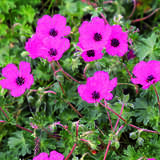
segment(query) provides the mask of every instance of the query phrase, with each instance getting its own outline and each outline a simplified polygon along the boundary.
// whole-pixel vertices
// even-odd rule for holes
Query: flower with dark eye
[[[63,16],[59,14],[56,14],[52,17],[48,16],[50,15],[45,15],[41,18],[38,20],[36,29],[36,33],[40,38],[44,38],[50,36],[54,38],[60,38],[68,35],[69,33],[70,35],[71,28],[68,26],[66,26],[66,18]]]
[[[142,88],[145,89],[149,88],[149,86],[158,82],[159,80],[160,82],[160,61],[152,60],[151,61],[147,61],[149,62],[142,61],[137,64],[136,65],[133,70],[133,75],[134,73],[135,78],[132,78],[131,80],[134,84],[138,84],[142,85]]]
[[[2,70],[2,76],[3,76],[7,79],[4,79],[0,80],[0,85],[3,87],[1,88],[9,89],[12,96],[17,97],[22,95],[25,91],[25,90],[30,88],[34,81],[33,76],[34,75],[30,74],[31,70],[30,63],[22,61],[21,61],[19,65],[19,71],[15,64],[9,64],[4,68]]]
[[[115,78],[111,80],[109,80],[109,76],[107,72],[101,71],[96,71],[93,77],[89,77],[86,84],[83,84],[78,87],[78,92],[82,99],[87,102],[89,103],[93,103],[100,102],[102,99],[111,100],[113,97],[112,93],[109,93],[116,87],[117,83],[117,78]]]
[[[105,48],[106,46],[106,51],[109,55],[113,56],[117,56],[121,57],[122,56],[126,53],[127,53],[128,49],[128,34],[125,32],[123,32],[121,26],[117,25],[113,25],[112,27],[111,25],[111,34],[109,38],[108,43],[107,41]]]

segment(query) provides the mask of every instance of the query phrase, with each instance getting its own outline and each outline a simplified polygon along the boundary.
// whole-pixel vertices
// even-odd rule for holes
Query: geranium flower
[[[104,22],[104,20],[98,17],[93,17],[95,18],[92,18],[91,22],[85,21],[82,24],[79,29],[80,37],[79,36],[79,41],[84,49],[88,49],[88,50],[92,49],[96,49],[96,50],[104,48],[104,47],[108,40],[111,32],[111,28],[107,23],[107,26]]]
[[[62,39],[49,37],[43,40],[43,44],[37,49],[37,51],[40,57],[45,58],[50,62],[51,61],[55,60],[55,61],[60,59],[63,55],[64,52],[69,49],[70,45],[69,40],[65,38],[60,38]]]
[[[2,76],[3,76],[7,79],[0,80],[0,85],[4,88],[11,90],[11,95],[15,97],[21,96],[25,91],[25,90],[30,88],[34,81],[32,74],[30,74],[31,70],[30,63],[21,61],[19,65],[19,71],[16,66],[17,65],[12,64],[8,64],[5,68],[2,69]]]
[[[64,158],[64,156],[60,153],[56,151],[52,151],[51,153],[50,151],[50,158],[47,153],[43,152],[41,153],[37,156],[32,159],[35,160],[63,160]]]
[[[82,45],[78,43],[77,45],[81,48],[83,52],[82,53],[81,55],[84,60],[84,61],[89,62],[100,59],[102,58],[104,54],[102,53],[102,49],[97,50],[93,49],[87,50],[83,49]]]
[[[116,87],[117,83],[117,78],[115,78],[111,80],[109,80],[109,76],[107,72],[101,71],[96,71],[93,77],[89,77],[86,84],[83,84],[78,87],[78,92],[82,99],[87,102],[89,103],[93,103],[100,102],[102,99],[111,100],[113,97],[112,93],[109,93]]]
[[[150,85],[154,84],[159,81],[160,81],[160,61],[152,60],[147,62],[143,61],[142,61],[137,64],[136,65],[133,70],[133,74],[137,77],[131,79],[131,80],[134,84],[138,84],[142,85],[142,88],[145,89],[149,88]]]
[[[124,55],[128,50],[128,36],[126,32],[123,32],[121,26],[117,25],[113,25],[111,28],[112,30],[111,34],[109,38],[108,43],[107,41],[105,48],[106,46],[106,51],[109,55],[114,56],[118,56],[120,57]]]
[[[70,34],[71,28],[68,26],[66,26],[66,19],[65,17],[60,15],[61,14],[56,14],[52,17],[48,16],[50,15],[45,15],[41,18],[39,19],[37,23],[36,32],[40,38],[42,38],[46,37],[51,36],[55,38],[60,38],[65,36],[69,34]]]
[[[31,37],[33,38],[31,38],[27,41],[25,45],[25,49],[30,53],[29,56],[33,59],[38,58],[36,57],[40,57],[40,55],[38,51],[39,48],[43,45],[42,40],[36,35],[38,34],[35,34]]]

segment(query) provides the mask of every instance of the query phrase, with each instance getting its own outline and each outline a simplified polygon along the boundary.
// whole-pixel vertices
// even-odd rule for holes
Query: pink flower
[[[33,38],[31,38],[27,41],[25,45],[25,49],[30,53],[29,56],[33,59],[38,58],[36,57],[40,57],[40,55],[38,51],[38,50],[43,44],[41,39],[39,39],[39,37],[35,34],[31,37]]]
[[[40,38],[42,38],[46,37],[51,36],[55,38],[60,38],[65,36],[69,34],[70,34],[71,28],[68,26],[66,26],[66,19],[65,17],[60,15],[61,14],[56,14],[52,17],[48,16],[50,15],[45,15],[41,18],[39,19],[37,23],[36,32]]]
[[[157,160],[154,158],[149,158],[146,160]]]
[[[37,156],[32,159],[34,160],[49,160],[48,154],[44,152],[41,153]]]
[[[39,154],[39,155],[33,158],[33,160],[63,160],[64,158],[63,154],[60,153],[56,151],[52,151],[51,153],[50,151],[50,157],[48,157],[48,154],[44,152]]]
[[[79,29],[80,37],[79,36],[79,41],[84,49],[88,49],[89,50],[94,49],[96,50],[104,48],[104,47],[108,40],[111,32],[111,27],[109,25],[105,25],[104,20],[98,17],[93,17],[95,18],[92,18],[91,22],[85,21],[82,24]]]
[[[107,72],[101,71],[96,71],[93,77],[89,77],[86,84],[83,84],[78,87],[78,92],[82,99],[87,102],[90,103],[94,103],[99,102],[103,99],[110,100],[114,97],[113,96],[110,92],[116,87],[117,83],[117,78],[115,78],[111,80],[109,80],[109,76]]]
[[[45,58],[50,62],[54,60],[54,61],[58,60],[62,57],[64,52],[69,49],[70,45],[69,40],[65,38],[60,38],[62,39],[49,37],[47,39],[46,37],[43,41],[43,43],[37,50],[37,51],[39,54],[39,56]]]
[[[160,81],[160,61],[152,60],[147,62],[143,61],[142,61],[137,64],[136,65],[133,70],[133,74],[137,77],[131,79],[131,81],[135,84],[140,84],[144,87],[141,88],[145,89],[149,88],[150,85],[154,84],[159,81]]]
[[[50,156],[49,160],[63,160],[64,158],[63,154],[59,153],[56,151],[52,151],[51,153],[50,151]]]
[[[81,55],[84,60],[84,61],[89,62],[97,60],[102,58],[103,56],[102,49],[97,50],[93,49],[87,50],[83,49],[82,45],[79,43],[77,44],[83,51]]]
[[[34,81],[33,76],[34,75],[30,74],[31,70],[30,63],[21,61],[19,65],[19,71],[16,66],[17,65],[12,64],[8,64],[5,68],[2,69],[2,75],[7,79],[0,80],[0,85],[4,88],[11,90],[11,95],[15,97],[21,96],[25,91],[25,90],[30,88]]]
[[[106,45],[106,51],[109,55],[114,56],[118,56],[120,57],[124,55],[128,50],[128,36],[126,32],[123,32],[121,26],[117,25],[114,25],[111,27],[112,31],[107,44]]]

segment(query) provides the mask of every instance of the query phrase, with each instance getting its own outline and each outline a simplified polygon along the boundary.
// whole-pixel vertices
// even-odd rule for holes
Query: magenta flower
[[[3,76],[7,79],[0,80],[0,85],[4,88],[11,90],[11,95],[15,97],[21,96],[25,91],[25,90],[30,88],[34,81],[33,76],[34,75],[30,74],[31,70],[30,63],[21,61],[19,65],[19,71],[16,66],[17,65],[12,64],[8,64],[5,68],[2,69],[2,76]]]
[[[49,160],[63,160],[64,159],[64,155],[60,153],[59,153],[56,151],[52,151],[51,153],[50,151],[50,156]]]
[[[70,45],[69,40],[65,38],[60,38],[62,39],[49,37],[47,39],[46,37],[43,41],[43,43],[37,50],[37,51],[40,57],[45,58],[50,62],[54,60],[54,61],[58,60],[62,57],[64,52],[69,49]]]
[[[79,46],[82,50],[83,51],[81,55],[84,60],[84,61],[89,62],[100,59],[103,57],[102,49],[97,50],[93,49],[87,50],[83,49],[82,45],[79,43],[76,45]]]
[[[146,160],[157,160],[154,158],[149,158]]]
[[[160,61],[152,60],[147,62],[143,61],[142,61],[137,64],[136,65],[133,70],[133,74],[137,77],[131,79],[131,81],[135,84],[141,84],[143,89],[145,89],[149,88],[150,85],[154,84],[159,81],[160,81]]]
[[[128,50],[128,36],[126,32],[123,32],[121,26],[117,25],[113,25],[111,28],[112,30],[111,34],[107,43],[106,44],[106,51],[109,55],[114,56],[118,56],[120,57],[124,55]]]
[[[37,23],[36,32],[40,38],[44,38],[50,36],[54,37],[59,38],[63,37],[69,34],[70,34],[71,28],[68,26],[66,26],[66,19],[65,17],[60,15],[61,14],[56,14],[52,17],[48,16],[50,15],[45,15],[41,18],[39,19]]]
[[[109,25],[105,25],[104,20],[98,17],[93,17],[95,18],[92,18],[91,22],[85,21],[82,24],[79,29],[80,37],[79,36],[79,41],[84,49],[88,49],[89,50],[94,49],[96,50],[104,48],[109,38],[111,31],[111,27]]]
[[[31,37],[33,38],[31,38],[27,41],[25,45],[25,49],[30,53],[29,56],[33,59],[38,58],[36,57],[40,57],[40,55],[38,51],[38,50],[43,44],[41,39],[39,39],[39,37],[35,34]]]
[[[49,160],[48,154],[44,152],[41,153],[37,156],[32,159],[34,160]]]
[[[47,153],[43,152],[41,153],[37,156],[32,159],[35,160],[63,160],[64,158],[64,156],[60,153],[56,151],[52,151],[51,153],[50,151],[50,158]]]
[[[109,80],[109,76],[107,72],[101,71],[96,71],[93,77],[89,77],[86,84],[83,84],[78,87],[78,92],[82,99],[87,102],[89,103],[93,103],[100,102],[102,99],[111,100],[113,97],[112,93],[109,93],[116,87],[117,83],[117,78],[115,78],[111,80]]]

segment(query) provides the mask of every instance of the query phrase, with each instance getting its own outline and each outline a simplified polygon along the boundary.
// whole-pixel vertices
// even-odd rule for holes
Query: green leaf
[[[10,137],[8,140],[8,145],[11,150],[16,150],[18,154],[18,155],[22,155],[23,156],[27,154],[28,153],[30,154],[32,149],[31,146],[31,144],[27,142],[24,136],[23,131],[18,131],[13,133],[14,137]]]
[[[149,59],[155,59],[154,48],[155,42],[156,44],[157,35],[153,32],[150,37],[146,38],[142,38],[142,39],[141,41],[137,43],[136,48],[136,53],[137,53],[136,55],[141,59],[139,60],[144,60],[148,55]]]

